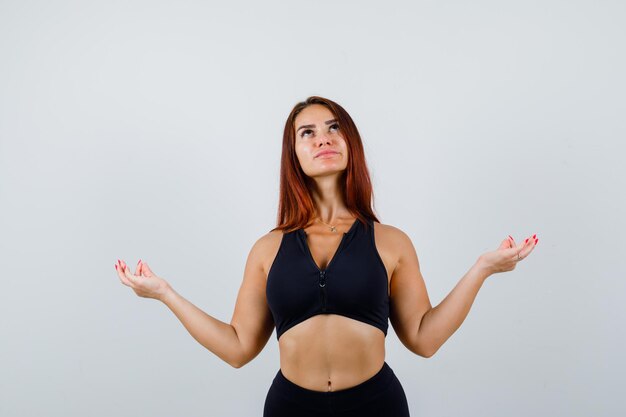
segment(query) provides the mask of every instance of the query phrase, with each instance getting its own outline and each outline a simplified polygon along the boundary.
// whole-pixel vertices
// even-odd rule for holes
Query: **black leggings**
[[[296,384],[285,378],[280,369],[275,376],[267,394],[264,407],[263,417],[380,417],[410,417],[406,395],[400,383],[392,369],[385,361],[383,366],[373,377],[355,386],[337,391],[322,392],[307,389]]]

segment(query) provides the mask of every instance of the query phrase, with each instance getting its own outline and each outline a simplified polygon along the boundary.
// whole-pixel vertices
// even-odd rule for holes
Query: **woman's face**
[[[321,176],[338,173],[346,169],[348,158],[348,149],[339,126],[332,113],[325,105],[313,104],[302,110],[296,117],[294,122],[295,136],[295,151],[301,166],[305,174],[310,177]],[[334,153],[319,155],[319,152],[331,151]]]

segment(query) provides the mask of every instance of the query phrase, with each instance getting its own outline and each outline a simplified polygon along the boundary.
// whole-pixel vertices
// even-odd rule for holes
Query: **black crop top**
[[[305,231],[301,228],[283,235],[278,252],[268,273],[266,289],[266,298],[275,323],[277,340],[288,329],[313,316],[320,314],[339,314],[375,326],[387,335],[389,312],[388,280],[386,269],[375,246],[373,221],[368,218],[367,227],[356,218],[348,232],[344,233],[338,248],[325,269],[321,270],[315,262],[310,252]]]

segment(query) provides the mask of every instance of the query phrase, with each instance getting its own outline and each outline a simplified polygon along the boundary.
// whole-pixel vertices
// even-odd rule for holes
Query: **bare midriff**
[[[385,360],[385,335],[379,328],[344,316],[333,314],[321,314],[309,318],[286,331],[279,339],[280,361],[280,368],[285,378],[299,386],[310,390],[322,392],[337,391],[353,387],[371,378],[382,368]]]

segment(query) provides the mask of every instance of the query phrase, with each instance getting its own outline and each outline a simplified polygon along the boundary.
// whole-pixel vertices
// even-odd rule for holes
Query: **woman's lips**
[[[331,157],[338,154],[337,152],[329,151],[331,152],[326,152],[319,155],[315,158],[322,158]]]

